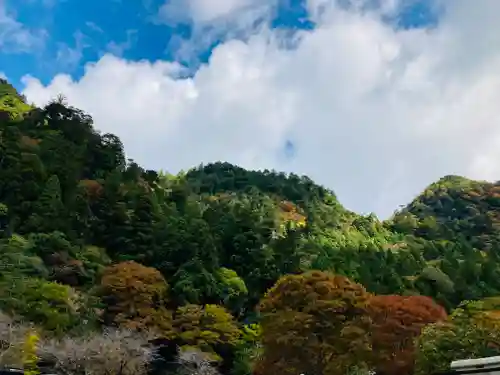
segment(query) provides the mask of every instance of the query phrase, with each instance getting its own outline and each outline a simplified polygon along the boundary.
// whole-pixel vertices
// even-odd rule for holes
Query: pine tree
[[[33,205],[33,210],[31,215],[22,227],[21,233],[35,232],[36,233],[49,233],[55,231],[60,231],[67,234],[67,225],[66,210],[61,198],[61,189],[58,177],[56,175],[52,175],[47,181],[43,190],[39,198]]]

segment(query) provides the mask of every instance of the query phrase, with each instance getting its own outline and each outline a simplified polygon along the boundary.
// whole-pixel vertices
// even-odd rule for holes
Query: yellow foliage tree
[[[175,315],[174,326],[179,338],[183,343],[185,347],[195,347],[207,353],[212,353],[214,361],[220,359],[215,353],[215,347],[219,345],[224,345],[235,346],[238,342],[241,333],[233,317],[227,310],[220,306],[216,305],[208,305],[202,306],[190,304],[178,308]]]
[[[39,374],[38,363],[37,346],[40,339],[38,335],[35,331],[31,330],[28,333],[24,342],[22,352],[22,358],[24,373],[26,375],[35,375]]]

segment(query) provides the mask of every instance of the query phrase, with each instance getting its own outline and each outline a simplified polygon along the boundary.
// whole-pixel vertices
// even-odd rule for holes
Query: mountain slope
[[[446,176],[430,186],[401,212],[396,216],[395,221],[412,217],[418,222],[417,227],[413,228],[413,232],[420,236],[431,239],[437,238],[466,241],[473,246],[485,251],[499,248],[500,220],[500,183],[494,183],[475,181],[456,176]]]
[[[450,175],[433,184],[389,221],[381,222],[374,215],[362,216],[345,209],[332,191],[316,184],[307,177],[270,171],[251,171],[223,162],[202,165],[177,175],[147,170],[126,158],[121,141],[114,134],[102,134],[95,129],[90,116],[57,100],[42,108],[28,106],[9,84],[1,81],[0,89],[0,309],[61,334],[80,332],[120,321],[131,321],[141,327],[154,323],[170,336],[175,320],[184,314],[197,321],[209,311],[228,321],[234,318],[240,324],[259,321],[255,307],[269,288],[285,275],[302,273],[311,269],[330,271],[361,283],[372,294],[429,295],[450,310],[466,300],[500,295],[500,256],[499,232],[500,184],[474,181]],[[122,307],[137,300],[141,301],[140,322],[114,310],[118,307],[101,291],[121,288],[122,282],[135,286]],[[154,283],[147,298],[140,290],[138,279]],[[226,347],[213,344],[211,348],[224,358]],[[193,338],[180,335],[183,345],[191,345]],[[111,271],[120,276],[101,277]]]

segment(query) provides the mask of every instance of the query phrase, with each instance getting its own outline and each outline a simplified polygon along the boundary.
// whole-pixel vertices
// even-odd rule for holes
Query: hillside
[[[30,322],[38,327],[41,337],[77,337],[109,327],[125,328],[137,332],[154,331],[156,340],[209,353],[221,372],[235,374],[266,373],[266,360],[280,353],[279,345],[266,341],[266,306],[283,306],[267,300],[281,283],[307,276],[311,270],[324,271],[363,286],[363,295],[430,296],[449,312],[462,310],[464,301],[500,296],[500,184],[468,180],[450,175],[433,184],[393,218],[383,223],[373,216],[361,216],[345,209],[331,190],[318,185],[305,176],[267,171],[251,171],[223,162],[201,165],[179,175],[144,169],[131,160],[126,160],[121,140],[113,134],[101,134],[93,126],[91,117],[57,99],[41,109],[28,105],[5,80],[0,83],[0,310],[23,324]],[[306,296],[300,311],[312,301]],[[334,370],[322,368],[324,374],[336,374]],[[335,288],[351,285],[334,281]],[[323,286],[336,279],[324,278]]]

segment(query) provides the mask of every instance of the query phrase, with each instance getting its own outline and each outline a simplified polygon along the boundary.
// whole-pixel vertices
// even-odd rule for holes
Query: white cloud
[[[248,14],[248,12],[255,13],[256,10],[268,9],[277,2],[273,0],[168,0],[159,8],[159,17],[164,20],[171,22],[182,20],[190,20],[197,24],[204,24],[216,22],[222,20],[226,21],[232,17],[239,16],[245,11],[244,13]]]
[[[164,23],[170,25],[176,25],[188,22],[193,28],[189,38],[174,35],[169,44],[169,50],[174,51],[177,60],[189,65],[197,65],[199,52],[204,52],[216,42],[231,40],[236,36],[246,35],[255,31],[256,23],[265,23],[269,22],[277,5],[279,0],[168,0],[160,7],[153,21],[157,23]]]
[[[461,174],[474,178],[496,179],[500,177],[500,68],[500,26],[495,17],[500,11],[498,0],[455,0],[446,4],[447,8],[437,27],[431,30],[397,31],[382,23],[376,14],[348,13],[330,5],[319,16],[320,23],[314,31],[303,33],[297,48],[293,50],[280,49],[278,40],[268,32],[258,33],[247,42],[228,41],[217,48],[208,64],[200,69],[192,79],[175,79],[179,67],[169,62],[131,62],[108,55],[88,67],[81,81],[73,81],[67,76],[58,76],[46,87],[34,78],[26,78],[24,94],[32,101],[41,104],[62,92],[70,103],[91,113],[99,130],[115,132],[122,138],[129,155],[149,168],[163,168],[173,172],[204,162],[225,160],[252,168],[273,168],[307,174],[317,181],[334,189],[342,202],[349,208],[364,212],[374,211],[385,217],[400,204],[406,203],[424,187],[445,174]],[[296,144],[296,157],[289,162],[280,154],[287,139]]]
[[[74,42],[72,47],[66,43],[59,43],[58,48],[56,54],[56,59],[58,69],[72,70],[79,65],[80,62],[83,57],[84,50],[90,47],[91,45],[87,36],[80,31],[76,31],[73,35]]]
[[[8,11],[6,1],[4,0],[0,0],[0,51],[4,53],[31,52],[39,50],[43,46],[47,36],[46,30],[31,30],[21,23],[16,20],[15,15]]]
[[[137,40],[137,30],[130,29],[126,31],[126,38],[123,42],[118,42],[112,41],[107,44],[107,50],[111,53],[116,56],[122,56],[124,52],[128,50],[133,47]]]

